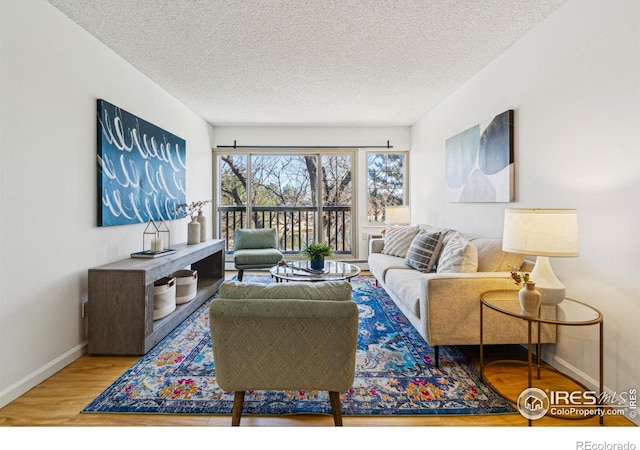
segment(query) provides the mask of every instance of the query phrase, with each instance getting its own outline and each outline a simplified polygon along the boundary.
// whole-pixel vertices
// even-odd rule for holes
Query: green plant
[[[313,259],[325,257],[329,257],[333,255],[333,253],[329,245],[324,243],[311,243],[306,245],[302,252],[305,255],[310,259]]]

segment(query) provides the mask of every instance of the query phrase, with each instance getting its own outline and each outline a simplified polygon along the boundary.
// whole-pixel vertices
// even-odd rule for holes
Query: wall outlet
[[[368,238],[368,233],[365,232],[361,234],[361,240],[366,241]]]

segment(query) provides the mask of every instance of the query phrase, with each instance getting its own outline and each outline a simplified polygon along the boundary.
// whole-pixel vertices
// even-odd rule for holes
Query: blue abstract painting
[[[98,122],[97,127],[98,197],[98,226],[111,226],[183,218],[172,211],[180,204],[186,203],[186,141],[104,100],[99,99],[97,103]]]
[[[446,155],[445,162],[446,199],[451,202],[514,202],[514,140],[513,136],[514,122],[514,110],[509,110],[496,116],[490,121],[476,125],[446,140],[445,149]]]

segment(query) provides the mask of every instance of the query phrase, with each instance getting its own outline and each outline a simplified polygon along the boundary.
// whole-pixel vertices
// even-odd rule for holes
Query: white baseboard
[[[74,361],[87,352],[87,340],[79,345],[73,348],[49,363],[23,378],[7,388],[0,392],[0,408],[5,406],[47,379]]]
[[[543,350],[542,355],[543,360],[562,373],[572,378],[585,386],[590,390],[599,391],[599,380],[595,379],[577,368],[558,356],[556,356],[551,352]],[[606,385],[603,390],[607,391]]]
[[[590,376],[561,358],[553,355],[552,352],[543,350],[542,355],[542,359],[557,370],[585,386],[588,389],[600,394],[600,381]],[[610,389],[604,383],[603,388],[604,392],[610,397],[613,398],[620,393]],[[633,417],[635,418],[626,417],[636,425],[640,426],[640,417]],[[606,384],[606,377],[604,381]]]

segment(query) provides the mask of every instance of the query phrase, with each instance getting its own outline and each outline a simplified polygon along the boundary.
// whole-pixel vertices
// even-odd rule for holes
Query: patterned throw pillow
[[[405,257],[413,239],[419,231],[419,226],[394,226],[389,228],[385,234],[383,251],[380,253],[404,258]]]
[[[437,267],[437,273],[467,273],[476,272],[478,267],[478,252],[476,247],[458,233],[455,233],[444,247],[440,256]]]
[[[422,230],[414,238],[406,255],[405,264],[410,267],[422,272],[431,272],[437,260],[442,247],[443,234],[439,232],[432,233]]]

